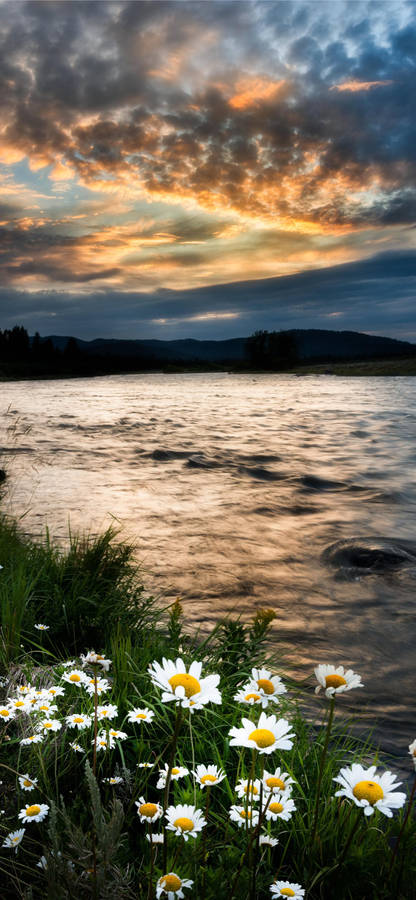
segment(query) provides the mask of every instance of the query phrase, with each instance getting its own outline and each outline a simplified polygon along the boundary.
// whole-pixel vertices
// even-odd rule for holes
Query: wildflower
[[[133,723],[136,722],[151,722],[154,717],[155,713],[147,708],[135,708],[127,713],[127,717],[128,721]]]
[[[24,695],[32,693],[33,689],[30,683],[28,684],[18,685],[16,689],[19,695]]]
[[[357,806],[362,807],[365,815],[370,817],[377,808],[388,817],[392,817],[392,809],[400,809],[406,801],[406,794],[394,791],[402,782],[395,782],[396,776],[388,771],[381,775],[376,775],[376,766],[372,766],[368,769],[364,769],[360,764],[354,764],[349,768],[341,769],[339,775],[332,780],[341,785],[342,789],[336,792],[334,796],[344,796],[353,801]]]
[[[265,813],[266,820],[276,821],[280,819],[287,821],[291,818],[293,813],[296,809],[294,802],[291,798],[282,796],[274,798],[268,803],[269,797],[265,798],[264,806],[267,807]]]
[[[211,787],[220,783],[226,776],[223,770],[214,765],[207,765],[200,764],[192,772],[195,778],[195,779],[202,789],[205,787]]]
[[[88,652],[85,656],[81,653],[81,658],[83,667],[89,665],[93,666],[97,665],[101,666],[102,669],[107,672],[111,664],[111,660],[105,658],[103,655],[99,654],[92,650]]]
[[[103,783],[107,783],[111,785],[117,785],[123,783],[123,778],[119,776],[114,776],[110,777],[104,778],[102,780]]]
[[[114,749],[114,740],[111,736],[107,736],[106,732],[103,731],[98,734],[97,735],[96,748],[97,752],[101,750],[102,751],[109,749]],[[94,738],[91,743],[94,744]]]
[[[72,669],[71,671],[65,672],[62,676],[62,680],[70,684],[73,684],[77,686],[82,686],[85,682],[87,677],[84,672],[78,669]]]
[[[76,661],[74,660],[70,660],[60,664],[63,668],[72,668],[76,665]]]
[[[137,813],[139,816],[141,822],[154,823],[163,813],[163,809],[160,804],[146,801],[144,797],[140,797],[138,801],[134,801],[137,808]]]
[[[243,746],[258,750],[261,753],[270,753],[280,749],[292,749],[294,734],[290,730],[291,726],[287,720],[283,718],[277,720],[274,715],[268,716],[262,711],[256,728],[253,722],[248,719],[242,718],[242,728],[233,727],[229,732],[231,746]]]
[[[27,773],[24,775],[18,776],[21,789],[26,791],[30,791],[34,789],[38,782],[38,778],[30,778]]]
[[[319,693],[321,689],[324,689],[326,697],[330,698],[337,694],[345,692],[355,688],[364,686],[361,682],[361,677],[352,671],[351,669],[345,670],[343,666],[336,667],[332,665],[321,665],[316,666],[314,670],[318,685],[315,689],[315,693]]]
[[[146,834],[146,838],[149,843],[156,844],[163,844],[164,841],[163,834],[156,834],[150,833],[152,834]]]
[[[260,789],[261,783],[259,779],[255,779],[250,781],[250,800],[251,802],[259,800],[260,794]],[[248,780],[240,779],[236,786],[235,790],[238,798],[242,799],[246,797],[248,793],[249,784]]]
[[[250,706],[257,705],[262,705],[262,695],[258,692],[255,684],[246,684],[243,688],[239,689],[235,695],[234,694],[234,699],[236,702],[243,703]]]
[[[128,736],[125,732],[110,728],[109,733],[110,736],[116,740],[124,740],[128,738]]]
[[[18,818],[25,822],[40,822],[44,820],[48,814],[49,810],[49,805],[41,803],[43,804],[38,804],[28,805],[22,809],[19,813]]]
[[[71,748],[72,749],[76,752],[84,753],[85,752],[84,750],[78,743],[74,742],[70,742],[69,745]]]
[[[8,834],[3,842],[2,847],[9,848],[14,848],[16,853],[19,846],[23,839],[26,829],[22,828]]]
[[[270,887],[273,898],[284,898],[288,897],[294,900],[301,900],[305,895],[305,891],[299,884],[282,881],[274,881]]]
[[[231,821],[236,822],[239,827],[245,826],[247,821],[251,828],[257,826],[259,819],[259,814],[257,810],[246,809],[244,806],[232,805],[229,810],[229,814]]]
[[[139,768],[153,768],[153,763],[149,762],[140,762],[142,763],[138,763],[137,766]]]
[[[409,752],[413,759],[413,762],[416,770],[416,740],[414,740],[409,746]]]
[[[52,685],[51,687],[45,689],[45,695],[52,696],[50,697],[64,696],[65,692],[63,687],[61,686]]]
[[[201,678],[202,664],[196,661],[192,662],[188,673],[181,657],[174,661],[163,658],[161,666],[156,660],[148,669],[153,684],[162,689],[162,701],[179,703],[183,708],[200,708],[210,702],[221,704],[221,695],[217,687],[219,683],[219,675],[215,674]]]
[[[36,733],[25,738],[20,741],[20,745],[22,746],[39,743],[43,741],[43,735],[40,733]]]
[[[91,726],[92,719],[90,715],[85,714],[81,713],[74,713],[68,716],[67,716],[65,720],[68,727],[71,728],[77,728],[78,730],[82,730],[90,726]]]
[[[59,731],[62,727],[62,723],[56,719],[42,719],[36,727],[36,730],[45,734],[46,734],[50,731],[55,732]]]
[[[97,707],[97,715],[98,719],[106,719],[110,720],[114,718],[118,715],[118,708],[113,704],[104,704]]]
[[[0,705],[0,720],[4,722],[10,721],[15,718],[15,710],[8,706],[4,705]]]
[[[179,778],[187,776],[189,774],[189,770],[185,767],[178,766],[180,767],[172,767],[171,772],[171,780],[178,780]],[[168,764],[165,764],[164,768],[159,770],[159,779],[157,783],[157,789],[162,789],[166,786],[166,782],[169,768]]]
[[[106,679],[98,677],[99,678],[94,677],[90,678],[86,675],[84,675],[84,683],[83,685],[86,690],[91,696],[97,693],[98,697],[102,693],[108,691],[110,687],[110,683]]]
[[[29,708],[29,705],[26,699],[21,696],[16,697],[8,701],[8,707],[16,712],[28,712]]]
[[[35,623],[34,628],[40,631],[45,631],[49,630],[50,626],[43,624],[36,624]]]
[[[156,888],[156,896],[157,900],[160,900],[163,893],[167,894],[167,900],[175,900],[176,897],[180,900],[185,897],[182,888],[189,888],[193,886],[193,881],[189,879],[181,879],[175,872],[171,872],[159,878]]]
[[[261,846],[265,846],[274,847],[279,843],[279,839],[271,837],[270,835],[266,834],[262,834],[259,838],[259,845]]]
[[[176,836],[182,836],[186,842],[190,836],[196,838],[198,832],[206,825],[206,821],[200,810],[197,810],[195,806],[188,805],[169,806],[166,811],[167,829],[174,831]]]
[[[53,712],[58,712],[58,707],[54,704],[49,703],[48,700],[41,699],[37,700],[33,707],[35,711],[41,712],[48,715]]]
[[[292,785],[294,781],[287,772],[281,772],[280,766],[272,773],[271,773],[264,769],[263,782],[263,789],[266,794],[270,793],[289,796],[292,791]]]
[[[262,704],[265,708],[269,702],[278,702],[279,695],[288,692],[279,675],[274,675],[268,670],[264,668],[252,668],[250,683],[261,695],[262,699]]]

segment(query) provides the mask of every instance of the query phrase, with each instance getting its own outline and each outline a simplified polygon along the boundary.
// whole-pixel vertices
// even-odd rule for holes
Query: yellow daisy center
[[[250,819],[251,817],[251,811],[240,810],[240,817],[244,819],[246,818]]]
[[[255,742],[259,748],[265,748],[271,746],[276,740],[274,735],[272,731],[268,729],[256,729],[249,734],[249,739]]]
[[[135,717],[137,719],[146,719],[146,714],[142,713],[137,713]]]
[[[20,840],[21,839],[19,835],[12,838],[12,843],[18,843]]]
[[[293,889],[286,887],[281,889],[280,890],[281,897],[282,896],[294,897],[295,896],[295,892]]]
[[[77,673],[71,673],[69,677],[69,680],[72,682],[80,682],[81,678],[80,677]]]
[[[37,815],[39,814],[41,810],[39,805],[33,805],[26,808],[26,816],[32,817]]]
[[[84,722],[84,718],[80,716],[75,716],[73,720],[75,724],[81,724]]]
[[[255,795],[259,793],[259,792],[256,786],[252,783],[250,785],[250,793],[253,795]],[[244,786],[244,791],[247,795],[248,792],[248,784]]]
[[[264,691],[267,694],[273,694],[275,689],[273,684],[271,680],[267,679],[259,679],[258,678],[257,683],[259,689]]]
[[[17,709],[18,708],[25,705],[24,702],[25,701],[21,701],[17,700],[19,701],[15,701],[14,705]]]
[[[173,675],[169,680],[170,685],[175,693],[176,688],[180,686],[184,688],[185,694],[188,699],[195,694],[200,692],[201,686],[198,680],[192,676],[186,673]]]
[[[40,712],[41,711],[47,711],[49,710],[49,706],[48,704],[44,704],[39,707]]]
[[[384,797],[384,793],[379,784],[369,780],[364,780],[357,783],[353,789],[354,796],[359,800],[365,799],[373,806]]]
[[[167,874],[161,881],[162,887],[163,885],[164,890],[169,891],[178,891],[181,887],[182,883],[179,877],[174,874]]]
[[[49,692],[53,697],[56,693],[56,690],[51,688],[50,690],[49,688]]]
[[[203,775],[200,779],[201,783],[205,784],[208,783],[213,783],[217,780],[215,775],[209,774],[205,774],[207,775]]]
[[[3,717],[9,717],[10,715],[10,711],[6,709],[2,709],[1,708],[0,713]]]
[[[47,722],[43,723],[45,728],[52,728],[52,723],[50,722]]]
[[[255,702],[261,699],[261,697],[259,694],[255,693],[250,693],[245,696],[245,701],[249,702],[250,700],[254,700]]]
[[[278,802],[271,802],[268,808],[271,812],[276,813],[280,813],[282,812],[284,808],[282,804]]]
[[[107,715],[108,711],[108,710],[103,709],[105,710],[101,710],[100,713],[101,716],[104,717]]]
[[[140,814],[146,817],[151,818],[157,813],[158,809],[157,805],[153,803],[147,802],[149,803],[142,804],[139,808]]]
[[[180,817],[174,821],[174,825],[182,831],[192,831],[194,827],[194,823],[192,819],[185,817]]]
[[[24,779],[23,782],[24,787],[33,787],[33,783],[29,780],[28,779]]]
[[[342,675],[336,674],[332,674],[325,677],[326,688],[330,687],[337,688],[343,685],[347,684],[346,679],[341,676]]]
[[[173,769],[172,767],[171,774],[174,775],[178,775],[180,773],[180,769],[175,767]]]
[[[278,777],[272,776],[267,778],[265,782],[268,788],[272,789],[274,788],[278,788],[282,790],[286,788],[285,782],[280,778]]]

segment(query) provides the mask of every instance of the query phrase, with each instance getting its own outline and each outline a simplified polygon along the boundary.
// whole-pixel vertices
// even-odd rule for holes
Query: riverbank
[[[270,883],[306,887],[308,898],[414,898],[416,827],[405,806],[391,818],[377,811],[370,817],[348,799],[334,799],[337,777],[342,766],[360,762],[365,768],[375,761],[377,751],[353,737],[342,714],[342,695],[338,699],[330,738],[326,713],[333,712],[332,702],[324,698],[316,723],[301,715],[301,700],[310,702],[316,682],[312,672],[306,683],[289,682],[281,668],[279,649],[266,659],[265,643],[274,613],[260,609],[248,620],[220,621],[206,639],[186,626],[186,609],[178,602],[166,606],[146,592],[133,548],[111,532],[90,540],[73,535],[65,552],[48,539],[35,543],[24,537],[11,519],[0,517],[1,655],[3,710],[0,761],[2,766],[2,871],[9,877],[4,898],[154,898],[158,881],[173,871],[185,888],[187,879],[194,882],[190,897],[268,898]],[[213,685],[220,687],[222,702],[206,703],[192,714],[188,703],[198,694],[183,693],[185,708],[166,701],[146,671],[155,662],[182,656],[186,672],[196,659],[203,664],[203,676],[211,674],[210,698],[218,701]],[[230,744],[230,730],[241,727],[242,715],[258,723],[260,708],[265,716],[275,715],[291,739],[264,754]],[[247,803],[244,779],[259,790],[264,766],[281,782],[274,803],[276,815],[265,813],[266,793],[257,829],[259,803]],[[173,803],[179,817],[206,823],[196,839],[183,839],[189,832],[161,830],[158,809]],[[277,702],[262,690],[261,704],[234,698],[240,686],[264,673],[252,672],[265,663]],[[224,770],[227,777],[208,791],[191,777],[197,766],[210,764]],[[94,646],[105,659],[92,665],[81,656]],[[239,828],[239,809],[252,826]],[[17,811],[28,810],[24,830]],[[187,678],[204,680],[195,667]],[[164,845],[145,838],[157,832]],[[171,784],[157,771],[171,770]],[[242,800],[234,793],[242,778]],[[391,854],[400,834],[397,858]]]

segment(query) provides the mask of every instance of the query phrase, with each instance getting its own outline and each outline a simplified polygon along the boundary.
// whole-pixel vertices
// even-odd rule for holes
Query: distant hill
[[[208,341],[189,339],[168,341],[156,340],[134,340],[96,339],[91,341],[75,340],[80,352],[99,357],[111,358],[115,357],[133,361],[134,358],[166,364],[187,364],[198,363],[235,364],[248,362],[247,337],[220,341]],[[291,335],[295,342],[299,361],[312,361],[359,360],[406,356],[416,355],[416,345],[408,342],[380,336],[368,335],[360,332],[305,329],[295,329],[284,333]],[[70,337],[52,335],[41,339],[41,341],[51,340],[54,346],[61,351],[65,350]]]

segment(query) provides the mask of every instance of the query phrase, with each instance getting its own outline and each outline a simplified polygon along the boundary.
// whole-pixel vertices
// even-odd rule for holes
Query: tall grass
[[[2,793],[1,839],[21,826],[16,813],[35,796],[51,808],[45,822],[29,824],[18,850],[1,849],[2,898],[63,900],[67,898],[154,898],[157,879],[163,875],[161,849],[152,850],[134,804],[143,796],[151,802],[161,802],[163,792],[156,787],[159,771],[174,753],[174,764],[192,770],[196,762],[223,766],[227,777],[207,795],[196,786],[191,774],[170,783],[169,803],[195,804],[209,813],[204,836],[184,842],[167,831],[167,867],[195,883],[185,897],[221,900],[270,897],[270,884],[277,878],[302,884],[309,900],[411,900],[416,897],[416,831],[414,818],[401,809],[391,820],[377,813],[368,821],[350,801],[334,798],[334,779],[341,767],[360,760],[366,766],[378,758],[370,739],[359,741],[343,718],[340,699],[323,768],[317,815],[316,839],[312,840],[318,776],[326,732],[327,701],[322,702],[322,724],[312,724],[302,711],[302,691],[312,694],[312,686],[290,685],[294,689],[281,696],[276,715],[288,718],[296,737],[291,750],[278,752],[266,759],[266,769],[281,767],[294,778],[293,797],[297,808],[290,820],[266,823],[263,829],[280,841],[273,849],[250,843],[250,833],[229,821],[229,805],[236,803],[234,785],[262,763],[248,751],[230,746],[229,731],[245,716],[255,719],[258,711],[240,707],[233,698],[238,687],[266,657],[266,644],[272,611],[258,611],[250,621],[221,621],[207,638],[185,627],[180,601],[166,608],[146,593],[130,544],[122,543],[111,530],[99,538],[84,539],[71,535],[67,551],[55,547],[48,536],[38,545],[24,538],[9,519],[0,519],[0,593],[2,606],[1,659],[4,698],[14,696],[19,685],[65,685],[64,696],[57,698],[58,711],[53,714],[64,726],[33,746],[20,745],[41,718],[22,714],[0,728],[0,754]],[[90,728],[79,732],[65,726],[65,717],[74,713],[94,716],[94,697],[62,680],[68,657],[80,665],[78,654],[93,647],[111,658],[111,690],[98,699],[117,706],[116,728],[129,734],[127,740],[116,740],[114,749],[98,753],[94,777]],[[223,704],[181,715],[173,748],[172,739],[176,719],[173,704],[163,703],[147,672],[148,665],[164,656],[174,660],[180,654],[188,666],[194,658],[219,675]],[[126,721],[132,707],[146,707],[155,713],[153,721],[143,725]],[[17,773],[39,779],[35,792],[27,793],[20,788]],[[284,677],[277,653],[267,664]],[[404,822],[405,826],[393,866],[392,850]],[[123,779],[115,787],[102,780],[112,775]],[[37,632],[34,626],[40,622],[50,626],[47,632]],[[82,754],[70,748],[72,742],[80,743]],[[36,865],[44,855],[47,868]]]

